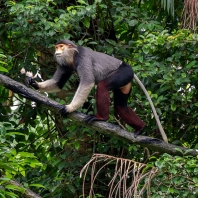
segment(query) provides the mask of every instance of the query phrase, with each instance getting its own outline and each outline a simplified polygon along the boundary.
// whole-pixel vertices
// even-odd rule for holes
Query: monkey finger
[[[25,82],[26,86],[28,86],[28,88],[31,84],[32,78],[30,77],[26,77]]]
[[[65,106],[64,105],[59,108],[59,113],[63,116],[61,117],[66,117],[68,113],[68,112]]]
[[[25,82],[26,86],[29,86],[27,87],[31,86],[37,90],[39,89],[39,87],[36,81],[30,77],[26,77]]]
[[[37,83],[35,83],[37,82],[33,80],[31,83],[31,86],[35,88],[37,91],[39,88],[39,87]]]

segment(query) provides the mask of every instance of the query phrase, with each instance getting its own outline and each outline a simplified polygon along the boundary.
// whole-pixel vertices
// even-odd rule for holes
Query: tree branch
[[[174,155],[182,155],[182,154],[178,149],[184,151],[182,152],[190,151],[187,153],[190,155],[194,156],[198,155],[198,150],[191,150],[189,151],[189,149],[171,144],[168,144],[163,141],[159,139],[153,138],[147,136],[143,136],[139,135],[139,136],[135,138],[134,134],[122,129],[121,127],[105,122],[100,122],[98,121],[91,124],[86,124],[88,123],[84,122],[85,115],[81,113],[77,112],[72,113],[67,116],[78,124],[101,132],[101,133],[108,134],[112,136],[116,136],[129,142],[138,144],[144,147],[146,147],[154,151],[157,151],[163,153],[168,153]],[[55,101],[52,100],[46,97],[38,92],[31,89],[20,83],[15,81],[8,77],[4,75],[0,74],[0,84],[18,94],[28,99],[36,102],[46,106],[49,109],[57,113],[61,105]]]
[[[27,198],[43,198],[31,190],[27,188],[22,187],[24,186],[23,185],[19,183],[19,182],[15,180],[11,180],[10,182],[9,180],[9,183],[20,188],[24,188],[26,190],[25,191],[23,195],[23,196]]]

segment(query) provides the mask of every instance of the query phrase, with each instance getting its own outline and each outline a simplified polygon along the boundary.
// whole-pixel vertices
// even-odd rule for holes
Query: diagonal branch
[[[43,198],[31,190],[27,188],[24,188],[23,185],[18,182],[19,181],[14,180],[10,180],[9,183],[20,188],[24,189],[25,190],[23,194],[24,197],[29,198]]]
[[[67,116],[78,124],[82,125],[91,129],[99,131],[102,133],[107,134],[112,136],[116,136],[122,139],[124,139],[131,143],[135,143],[148,148],[154,151],[157,151],[163,153],[168,153],[174,155],[182,155],[182,153],[177,150],[181,150],[183,152],[185,152],[190,151],[187,153],[190,155],[194,156],[198,155],[198,150],[190,150],[186,148],[179,146],[174,145],[172,144],[168,144],[163,141],[159,139],[153,138],[147,136],[143,136],[139,135],[139,136],[135,138],[133,133],[127,131],[116,125],[114,125],[110,123],[96,121],[98,122],[93,122],[93,124],[88,124],[84,122],[85,114],[83,114],[78,112],[74,112],[70,114]],[[52,111],[56,112],[56,114],[61,106],[60,105],[60,104],[55,101],[48,98],[38,92],[31,89],[20,83],[15,81],[8,77],[4,75],[0,74],[0,84],[18,94],[28,99],[36,102],[41,104],[45,106]]]

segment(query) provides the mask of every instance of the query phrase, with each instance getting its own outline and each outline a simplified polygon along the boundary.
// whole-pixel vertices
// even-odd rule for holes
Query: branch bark
[[[131,143],[135,143],[148,148],[154,151],[157,151],[163,153],[168,153],[174,155],[183,155],[179,150],[183,152],[187,152],[188,150],[188,155],[197,156],[198,154],[198,150],[190,150],[186,148],[167,143],[159,139],[153,138],[146,136],[139,135],[139,136],[135,138],[134,134],[122,129],[121,127],[105,122],[100,122],[98,121],[91,124],[86,124],[88,123],[84,122],[85,115],[81,113],[77,112],[72,113],[67,116],[78,124],[82,125],[91,129],[96,130],[102,133],[119,137],[119,138],[124,139]],[[52,100],[46,97],[38,92],[31,89],[20,83],[15,81],[8,77],[4,75],[0,74],[0,84],[18,94],[28,99],[36,102],[41,104],[45,106],[52,111],[56,113],[57,113],[61,105],[55,101]]]
[[[22,187],[24,186],[17,181],[13,180],[10,181],[9,182],[9,183],[20,188],[24,188],[25,190],[24,194],[23,195],[24,197],[29,198],[43,198],[37,194],[29,189]]]

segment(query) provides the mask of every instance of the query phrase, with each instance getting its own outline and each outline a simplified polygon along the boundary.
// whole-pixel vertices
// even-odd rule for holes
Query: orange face
[[[64,50],[66,50],[73,47],[72,46],[71,44],[65,45],[67,44],[58,44],[56,45],[55,46],[55,55],[57,56],[61,56]]]
[[[67,46],[64,44],[57,44],[59,45],[55,45],[55,54],[56,56],[60,56],[63,52]]]

